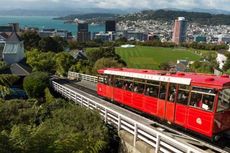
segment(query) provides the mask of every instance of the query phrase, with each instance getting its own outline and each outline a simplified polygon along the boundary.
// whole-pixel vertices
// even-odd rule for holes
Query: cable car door
[[[165,118],[166,100],[165,101],[167,93],[168,83],[164,82],[161,82],[160,87],[158,98],[158,102],[157,113],[158,117],[162,118],[163,119]]]
[[[167,121],[174,122],[175,106],[176,93],[177,89],[177,85],[175,84],[169,84],[169,85],[166,96],[165,105],[165,112],[164,117]]]

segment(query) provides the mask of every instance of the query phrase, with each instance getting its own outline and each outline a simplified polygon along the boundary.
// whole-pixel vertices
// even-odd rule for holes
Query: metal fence
[[[73,72],[69,71],[68,74],[68,79],[73,80],[83,80],[95,83],[97,83],[98,79],[97,76],[95,76],[84,74]]]
[[[184,143],[176,140],[158,131],[143,124],[120,113],[99,103],[92,99],[86,97],[73,90],[54,81],[52,81],[52,85],[54,89],[65,97],[69,99],[74,101],[75,103],[93,110],[93,109],[97,109],[99,111],[105,122],[114,126],[118,129],[118,131],[122,129],[132,134],[133,134],[134,138],[133,145],[136,146],[136,144],[137,140],[141,140],[150,145],[154,148],[156,153],[159,152],[172,153],[170,152],[183,153],[197,153],[204,152],[204,151],[189,144]]]

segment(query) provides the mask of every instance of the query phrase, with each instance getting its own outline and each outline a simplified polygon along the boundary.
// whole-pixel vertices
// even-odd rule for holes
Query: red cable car
[[[205,74],[185,73],[179,72],[173,73],[162,71],[119,68],[109,68],[107,69],[98,70],[99,75],[98,78],[97,91],[98,95],[102,96],[123,104],[141,111],[148,114],[153,115],[162,119],[190,130],[194,131],[207,137],[211,138],[229,130],[230,130],[230,76],[218,76]]]

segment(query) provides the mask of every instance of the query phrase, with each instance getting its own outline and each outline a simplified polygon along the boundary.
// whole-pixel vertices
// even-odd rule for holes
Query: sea
[[[8,25],[8,23],[19,23],[20,28],[31,27],[35,27],[40,29],[47,28],[52,28],[66,30],[71,31],[73,36],[76,36],[77,30],[77,25],[74,23],[64,23],[64,21],[62,20],[52,20],[57,16],[0,16],[0,26],[3,25]],[[92,32],[100,32],[105,30],[105,25],[103,24],[90,24],[89,27],[89,31]]]

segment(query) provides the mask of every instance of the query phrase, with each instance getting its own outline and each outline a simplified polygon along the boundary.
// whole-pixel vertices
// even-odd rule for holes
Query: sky
[[[230,0],[0,0],[0,9],[19,9],[17,8],[24,9],[50,9],[79,8],[106,8],[127,9],[133,8],[144,9],[155,9],[166,8],[189,9],[195,8],[210,9],[219,9],[223,10],[230,11]]]

